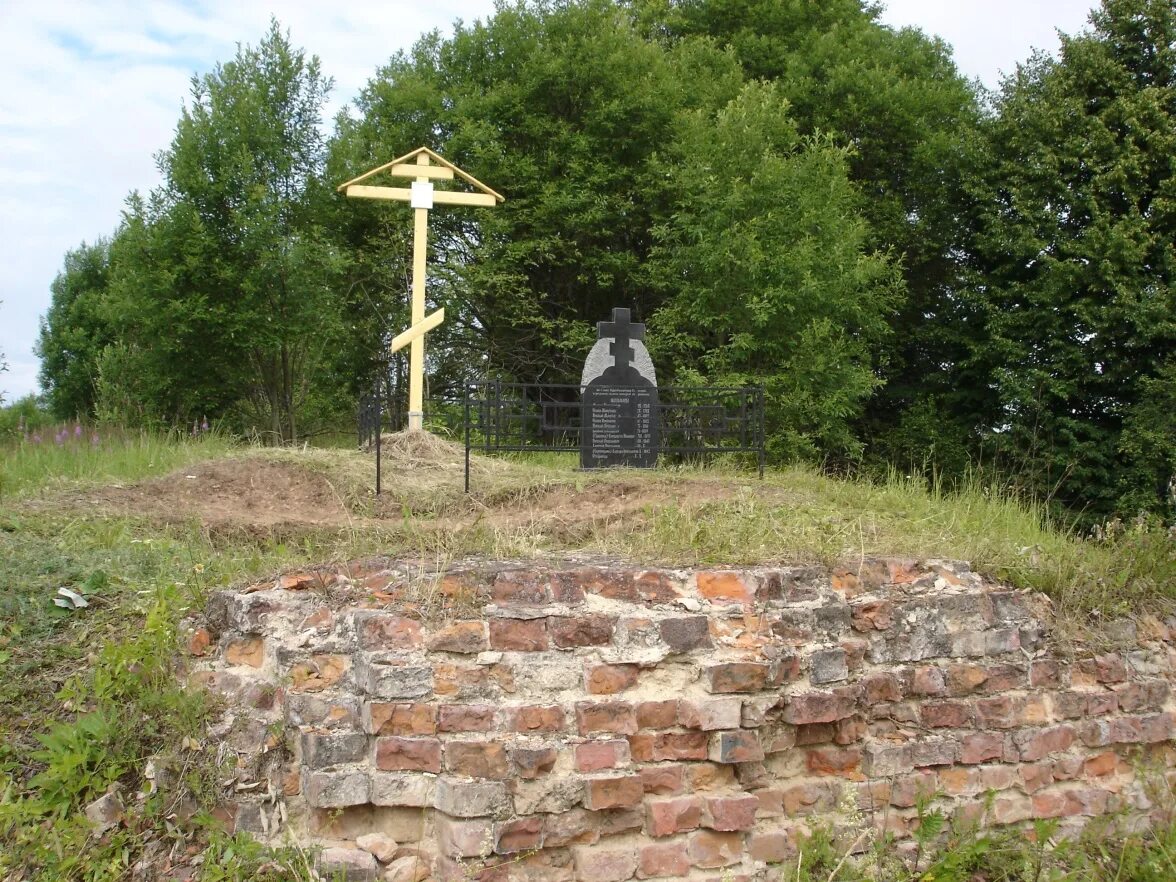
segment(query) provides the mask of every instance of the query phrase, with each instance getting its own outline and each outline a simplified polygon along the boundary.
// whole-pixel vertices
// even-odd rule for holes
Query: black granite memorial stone
[[[631,323],[629,309],[613,309],[612,322],[598,322],[598,342],[589,355],[583,375],[581,425],[581,467],[587,469],[618,467],[652,468],[656,465],[658,454],[658,393],[652,365],[641,341],[644,336],[644,325]]]

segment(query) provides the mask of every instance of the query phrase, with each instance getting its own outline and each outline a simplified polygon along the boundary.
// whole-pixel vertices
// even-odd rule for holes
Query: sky
[[[348,0],[344,3],[315,0],[102,0],[0,0],[0,348],[10,367],[0,375],[0,392],[7,402],[37,390],[38,362],[33,352],[40,319],[50,304],[50,287],[67,250],[108,235],[117,227],[125,198],[133,189],[146,193],[160,182],[153,156],[169,144],[192,78],[233,57],[238,43],[257,44],[274,14],[290,32],[292,43],[321,58],[323,72],[336,80],[328,120],[339,107],[349,103],[382,63],[430,29],[452,30],[453,21],[484,19],[493,11],[493,0]],[[959,70],[992,88],[1035,48],[1056,53],[1058,30],[1071,34],[1083,29],[1094,0],[884,0],[883,22],[894,27],[915,27],[951,43]]]

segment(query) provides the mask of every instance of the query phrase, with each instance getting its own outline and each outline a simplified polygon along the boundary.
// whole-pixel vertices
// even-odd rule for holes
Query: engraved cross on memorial
[[[598,340],[588,355],[582,376],[581,435],[581,467],[587,469],[618,467],[653,468],[657,462],[659,439],[658,398],[655,374],[651,359],[643,343],[645,325],[631,322],[629,309],[613,309],[612,321],[598,322]]]

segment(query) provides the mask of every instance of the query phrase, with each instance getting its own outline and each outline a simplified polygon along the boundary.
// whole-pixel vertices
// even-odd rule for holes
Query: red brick
[[[582,808],[573,808],[566,811],[543,815],[543,843],[545,848],[562,848],[576,844],[591,844],[598,841],[600,824],[599,816]]]
[[[515,854],[536,849],[541,846],[543,837],[543,818],[536,816],[519,818],[497,824],[495,828],[495,836],[494,851],[498,854]]]
[[[934,666],[919,666],[914,669],[911,687],[911,693],[915,695],[942,695],[947,691],[945,675],[941,668]]]
[[[920,705],[920,718],[923,725],[932,728],[963,728],[971,725],[973,718],[973,709],[967,702],[953,701],[927,703]]]
[[[542,651],[550,647],[545,619],[523,620],[495,618],[489,621],[489,639],[491,647],[496,650],[513,651]]]
[[[1019,725],[1024,705],[1024,699],[1011,696],[999,696],[989,698],[977,699],[976,704],[976,710],[979,725],[983,728],[1006,729],[1013,728]]]
[[[749,793],[736,796],[708,796],[704,798],[703,826],[716,831],[736,831],[749,830],[754,827],[759,800]]]
[[[753,834],[747,838],[747,850],[750,857],[754,860],[769,863],[779,863],[793,858],[795,854],[795,846],[790,836],[782,831],[774,831],[770,830]]]
[[[830,722],[850,716],[855,712],[856,701],[852,694],[840,691],[826,693],[818,692],[806,693],[790,696],[783,713],[783,721],[794,724]]]
[[[438,707],[438,729],[442,732],[485,732],[494,730],[497,712],[495,706],[485,705],[444,704]]]
[[[994,822],[1001,825],[1021,822],[1034,817],[1034,802],[1029,797],[1018,794],[999,795],[992,803],[991,816]]]
[[[1060,662],[1050,659],[1034,660],[1029,667],[1029,685],[1035,688],[1045,688],[1056,689],[1063,686],[1063,670]]]
[[[527,572],[511,572],[497,574],[491,590],[491,598],[497,604],[519,606],[543,606],[551,601],[551,592],[547,579]]]
[[[661,638],[673,652],[682,653],[701,648],[710,648],[712,644],[707,617],[701,615],[666,618],[658,622],[658,628]]]
[[[1068,750],[1075,741],[1075,731],[1070,725],[1061,725],[1016,735],[1014,740],[1019,749],[1020,759],[1024,762],[1034,762],[1052,753]]]
[[[790,817],[829,811],[835,807],[843,786],[838,782],[817,781],[817,782],[802,783],[781,787],[781,799],[785,815]]]
[[[439,773],[441,769],[441,742],[434,738],[413,738],[389,736],[376,739],[375,765],[377,769],[388,771],[406,770]]]
[[[662,795],[679,794],[685,789],[685,768],[680,764],[665,764],[659,765],[645,766],[639,770],[644,790],[647,794]]]
[[[381,735],[431,735],[437,732],[437,706],[419,703],[388,703],[374,702],[367,705],[367,730],[370,734]]]
[[[554,767],[558,757],[557,749],[553,747],[532,748],[528,747],[515,747],[510,750],[510,756],[514,766],[516,775],[523,779],[535,779],[550,772]]]
[[[559,705],[547,706],[526,705],[510,709],[510,727],[512,731],[524,733],[553,733],[563,731],[566,723],[564,710]]]
[[[760,691],[767,686],[770,672],[769,665],[751,662],[734,662],[711,665],[704,670],[705,686],[709,692],[722,694]]]
[[[361,616],[357,613],[358,639],[361,647],[368,650],[389,649],[405,649],[416,648],[422,644],[422,633],[420,623],[410,619],[395,615],[383,613],[365,613]]]
[[[575,767],[578,772],[590,772],[617,768],[629,764],[630,756],[629,745],[627,741],[623,739],[587,742],[576,745],[574,750],[575,762]]]
[[[189,638],[187,647],[189,654],[199,657],[204,656],[211,644],[211,636],[208,630],[204,628],[198,628],[193,632]]]
[[[508,776],[509,769],[505,748],[500,742],[475,742],[449,741],[444,746],[444,757],[446,770],[451,773],[468,777],[502,780]]]
[[[688,874],[690,870],[690,863],[683,843],[671,842],[667,843],[651,843],[639,845],[638,878],[648,878],[679,877]]]
[[[890,795],[890,805],[899,808],[909,808],[915,806],[920,800],[934,796],[938,786],[938,776],[932,771],[919,771],[911,774],[899,776],[891,780]]]
[[[672,728],[677,724],[678,708],[678,701],[674,699],[659,701],[647,701],[638,703],[636,709],[637,724],[640,729],[657,729]]]
[[[668,760],[706,760],[708,753],[708,734],[703,732],[674,733],[644,733],[631,735],[628,739],[633,760],[639,762],[656,762]]]
[[[751,605],[755,598],[755,590],[736,573],[719,571],[702,571],[697,573],[696,580],[699,593],[706,599],[714,601],[732,601]]]
[[[640,776],[636,774],[628,775],[585,779],[584,807],[593,811],[618,808],[630,808],[641,804],[644,794]]]
[[[826,747],[811,749],[806,752],[806,763],[808,770],[814,774],[823,775],[836,775],[848,778],[852,780],[862,780],[864,776],[861,771],[862,759],[861,751],[855,748],[845,748]]]
[[[988,677],[986,669],[980,665],[969,663],[958,663],[948,665],[946,671],[946,685],[948,693],[953,696],[962,696],[970,694],[984,685]]]
[[[868,675],[862,678],[866,703],[872,705],[884,702],[896,702],[901,700],[903,696],[903,690],[898,677],[890,673],[880,672]]]
[[[701,825],[703,801],[699,796],[690,795],[661,799],[649,799],[645,805],[645,829],[649,836],[662,837],[696,829]]]
[[[552,641],[557,647],[566,648],[607,645],[611,641],[616,621],[615,617],[596,614],[573,617],[552,617],[548,619],[548,627]]]
[[[578,731],[582,735],[589,735],[598,733],[633,734],[637,732],[637,725],[634,705],[628,702],[612,701],[603,702],[576,702],[575,707]]]
[[[1032,794],[1052,784],[1053,782],[1052,765],[1048,763],[1030,763],[1020,767],[1020,773],[1025,793]]]
[[[887,630],[892,627],[894,619],[894,607],[889,601],[867,601],[851,604],[851,625],[856,630],[866,632]]]
[[[612,847],[593,845],[591,846],[573,846],[572,852],[576,875],[578,882],[622,882],[632,877],[637,870],[638,860],[636,845]]]
[[[764,760],[764,753],[754,730],[732,730],[712,733],[708,756],[713,761],[726,764],[752,762],[758,762]]]
[[[590,694],[605,695],[618,693],[637,685],[639,667],[634,664],[598,664],[589,667],[586,672],[586,689]]]
[[[428,648],[433,651],[469,654],[480,652],[489,648],[486,624],[481,621],[467,621],[452,624],[430,635],[427,641]]]
[[[728,833],[700,830],[690,835],[687,847],[687,854],[694,866],[706,869],[718,868],[738,863],[742,856],[742,837],[737,833]]]
[[[1076,675],[1088,678],[1095,682],[1105,684],[1122,682],[1128,679],[1129,674],[1127,666],[1123,658],[1114,652],[1093,658],[1080,661],[1076,664]]]
[[[983,732],[975,734],[967,735],[960,739],[960,753],[959,762],[970,765],[982,763],[993,760],[1000,761],[1004,755],[1005,737],[998,733]]]

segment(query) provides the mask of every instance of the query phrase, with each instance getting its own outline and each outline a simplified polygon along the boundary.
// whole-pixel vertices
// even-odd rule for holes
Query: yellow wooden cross
[[[436,204],[481,206],[492,207],[504,201],[504,197],[426,147],[420,148],[371,170],[339,186],[337,190],[350,197],[402,201],[409,202],[414,210],[414,241],[412,287],[411,327],[393,338],[390,350],[394,353],[410,343],[409,430],[423,429],[424,335],[444,321],[444,308],[425,316],[425,295],[428,211]],[[415,178],[410,188],[363,185],[364,181],[384,171],[395,177]],[[480,192],[466,192],[435,189],[431,180],[453,180],[457,176],[474,187]]]

